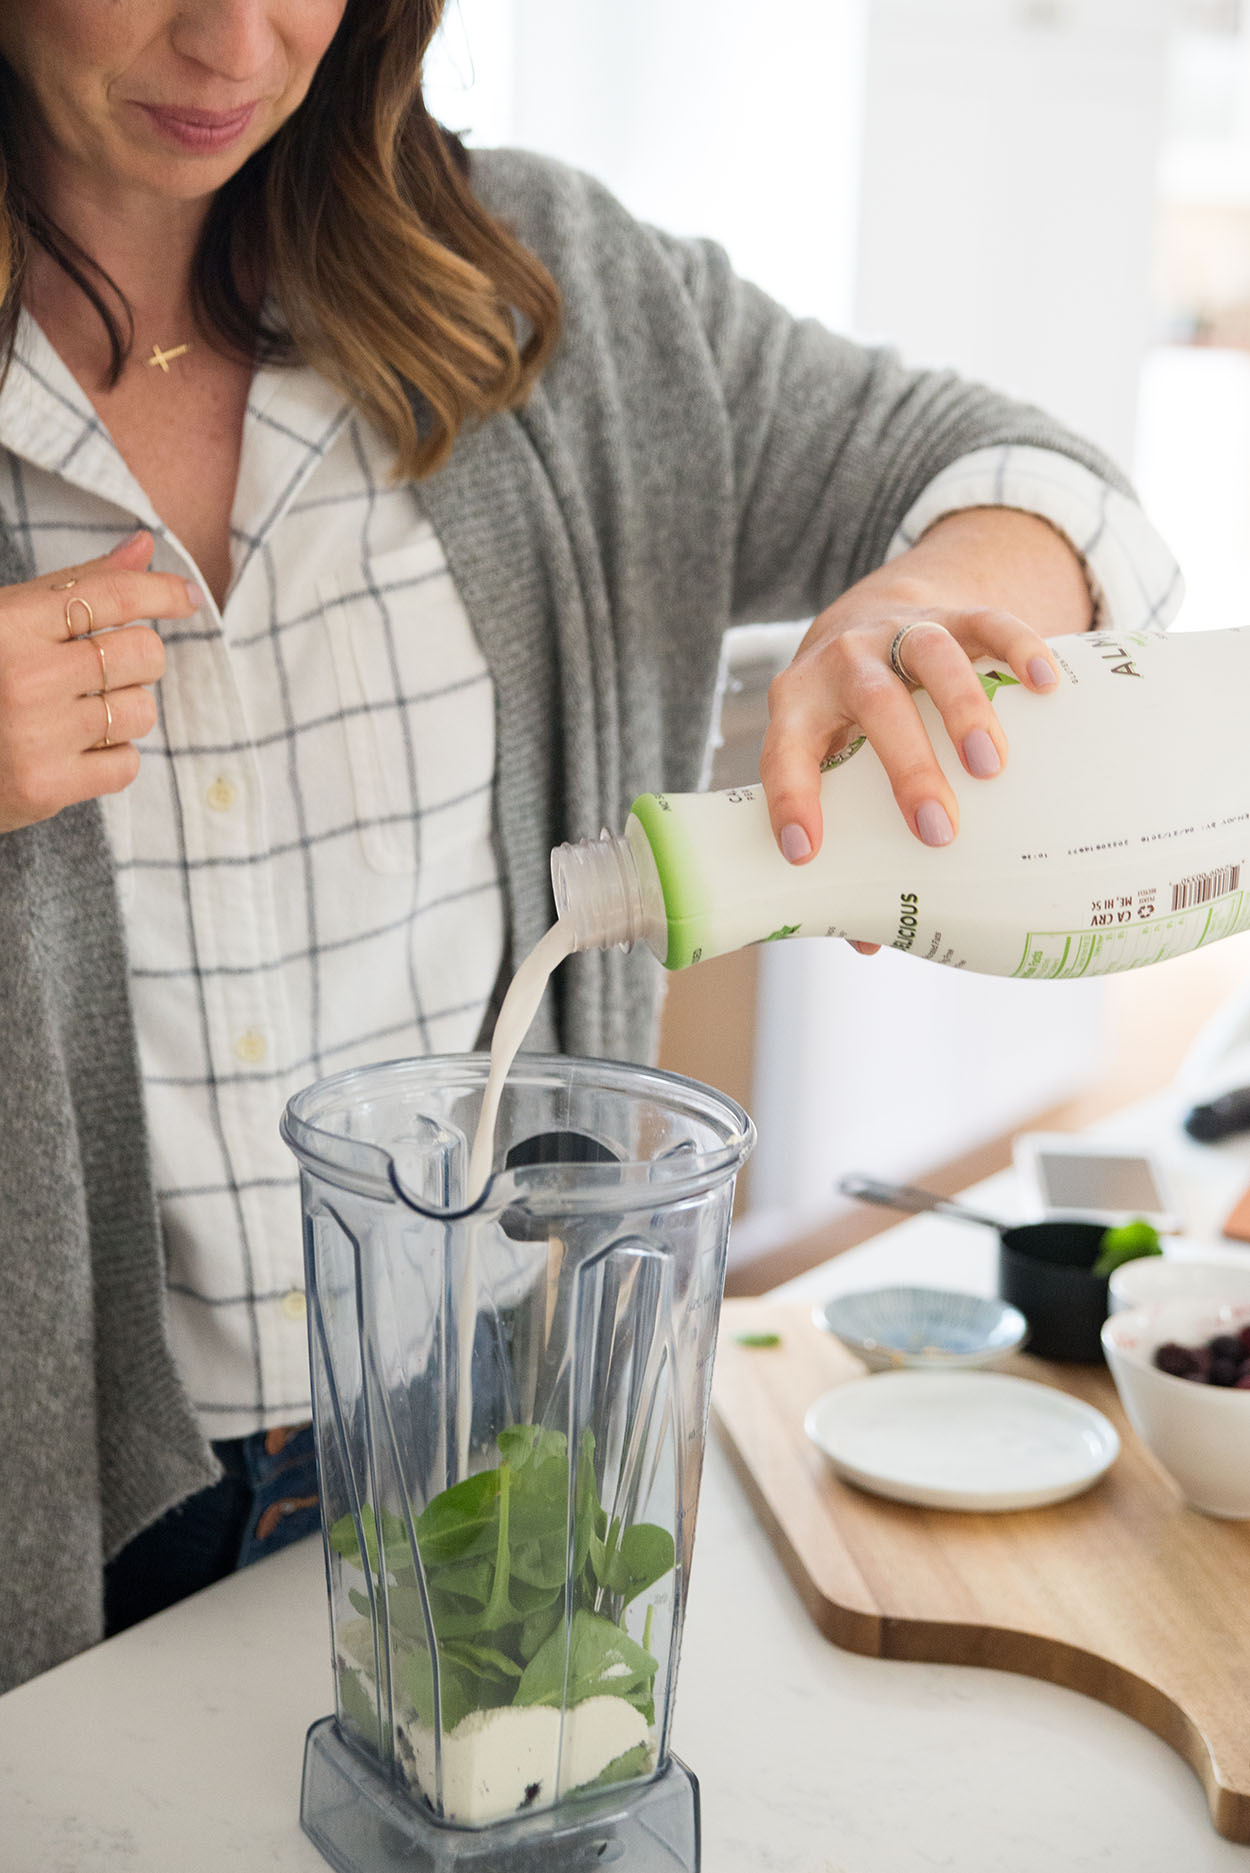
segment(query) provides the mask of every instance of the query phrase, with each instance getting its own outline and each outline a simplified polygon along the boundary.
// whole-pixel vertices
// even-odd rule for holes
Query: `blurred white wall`
[[[1163,136],[1166,53],[1172,0],[872,0],[868,52],[864,163],[865,193],[854,311],[859,328],[880,332],[918,360],[946,362],[1040,404],[1089,434],[1128,466],[1132,461],[1141,366],[1154,335],[1153,280],[1158,166]]]
[[[482,143],[513,140],[593,170],[640,216],[723,240],[738,267],[794,308],[870,337],[888,337],[916,361],[948,363],[1047,405],[1131,463],[1140,378],[1150,341],[1154,179],[1162,130],[1163,69],[1170,0],[777,0],[767,9],[736,0],[454,0],[429,87],[444,119]],[[838,1208],[831,1185],[848,1168],[904,1177],[997,1133],[1071,1091],[1088,1074],[1098,1047],[1099,985],[993,982],[926,967],[891,953],[866,962],[840,945],[790,944],[764,954],[755,1111],[761,1138],[751,1182],[763,1229]]]
[[[762,25],[757,0],[634,0],[626,7],[604,0],[451,0],[426,91],[447,124],[467,127],[474,143],[511,142],[558,157],[599,177],[639,216],[679,233],[711,235],[725,242],[739,271],[759,281],[791,308],[844,326],[849,322],[857,224],[857,172],[868,0],[774,0]]]

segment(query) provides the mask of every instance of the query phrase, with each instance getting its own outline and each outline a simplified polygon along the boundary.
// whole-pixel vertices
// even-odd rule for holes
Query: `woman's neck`
[[[191,340],[193,329],[191,280],[194,257],[209,207],[208,201],[180,202],[141,197],[107,204],[86,200],[80,190],[55,190],[46,210],[54,224],[89,256],[125,298],[134,320],[134,355],[147,355],[154,343],[165,349]],[[110,350],[105,327],[84,292],[42,246],[32,243],[25,297],[27,307],[80,381],[93,376],[104,382],[110,366]]]

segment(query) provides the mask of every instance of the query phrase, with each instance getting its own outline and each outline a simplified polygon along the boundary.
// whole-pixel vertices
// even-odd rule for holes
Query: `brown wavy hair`
[[[428,113],[421,90],[423,57],[443,14],[445,0],[351,0],[301,107],[220,191],[212,205],[195,260],[191,292],[197,323],[207,340],[233,355],[309,364],[344,391],[395,447],[398,474],[426,475],[444,463],[464,423],[522,404],[557,341],[560,324],[559,292],[547,270],[472,194],[465,151]],[[122,292],[93,259],[46,216],[22,171],[19,87],[0,59],[0,365],[11,358],[31,243],[38,243],[85,293],[103,320],[110,344],[110,384],[117,382],[133,341],[133,319]],[[267,296],[280,316],[265,318]]]

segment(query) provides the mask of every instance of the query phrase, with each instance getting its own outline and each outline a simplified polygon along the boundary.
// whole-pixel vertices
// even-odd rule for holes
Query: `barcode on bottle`
[[[1216,871],[1187,878],[1173,886],[1171,907],[1174,912],[1191,908],[1238,889],[1240,884],[1241,864],[1233,864]]]

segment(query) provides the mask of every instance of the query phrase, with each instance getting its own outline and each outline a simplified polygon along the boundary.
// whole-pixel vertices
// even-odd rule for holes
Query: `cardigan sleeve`
[[[890,348],[865,346],[831,332],[815,320],[795,318],[759,289],[738,277],[717,244],[657,235],[703,329],[721,388],[732,441],[737,548],[733,608],[738,621],[799,617],[818,609],[885,560],[907,516],[919,507],[926,489],[955,463],[979,451],[1011,444],[1063,454],[1131,502],[1133,493],[1120,470],[1100,451],[1039,410],[948,371],[908,368]]]
[[[678,531],[725,606],[724,623],[791,621],[813,614],[886,559],[900,530],[931,484],[966,457],[1007,444],[1063,454],[1131,503],[1133,493],[1121,472],[1102,452],[1041,411],[948,371],[910,368],[888,347],[867,346],[793,314],[735,272],[724,250],[712,240],[678,238],[637,221],[597,180],[544,157],[513,150],[473,153],[473,180],[480,197],[548,266],[564,294],[566,321],[560,346],[545,372],[540,389],[575,469],[607,563],[648,549],[662,561]],[[617,522],[625,507],[647,518],[635,535]]]

